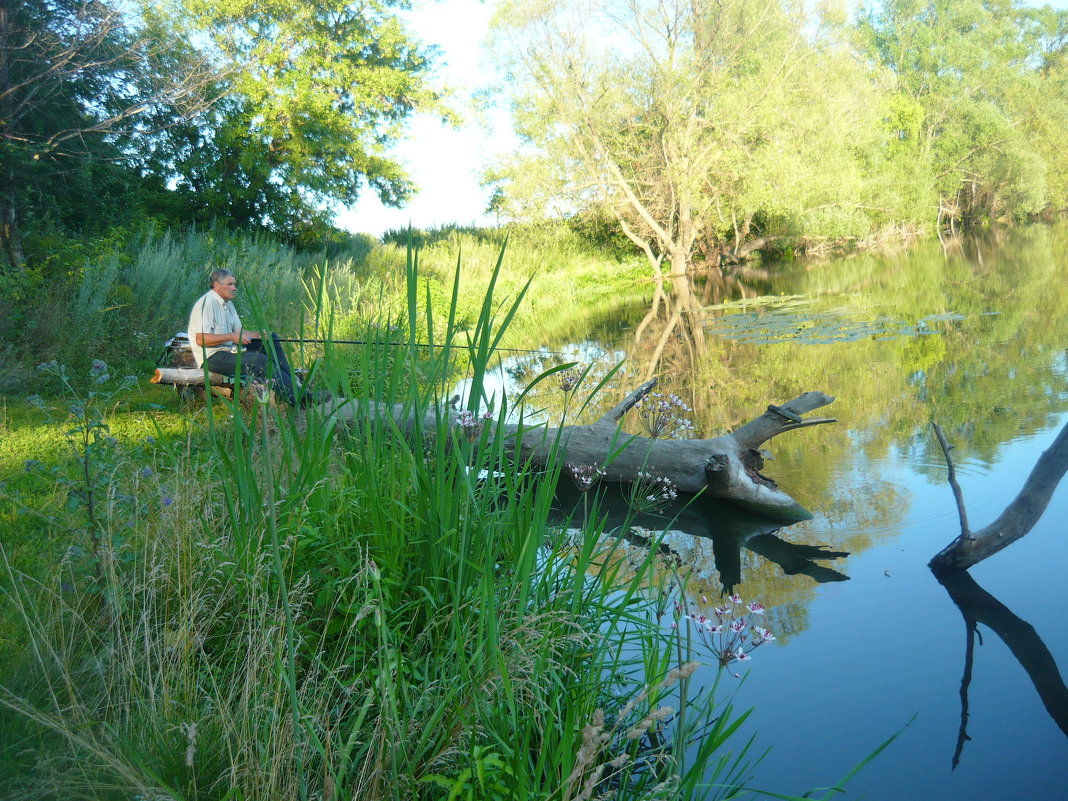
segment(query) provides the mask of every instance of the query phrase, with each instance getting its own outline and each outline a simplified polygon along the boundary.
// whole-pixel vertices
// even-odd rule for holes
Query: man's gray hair
[[[223,281],[229,278],[234,277],[234,273],[228,269],[220,268],[211,272],[209,279],[209,287],[214,287],[215,284]]]

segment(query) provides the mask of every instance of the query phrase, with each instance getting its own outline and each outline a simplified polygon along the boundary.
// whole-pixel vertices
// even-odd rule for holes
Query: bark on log
[[[183,368],[161,367],[156,369],[155,373],[150,379],[150,383],[165,384],[170,384],[178,386],[205,386],[205,375],[203,370],[199,368]],[[234,383],[232,378],[218,373],[208,372],[208,381],[211,386],[220,386],[229,387]]]
[[[625,434],[619,427],[619,420],[655,387],[658,379],[651,379],[629,394],[624,400],[592,424],[558,427],[505,425],[498,429],[506,439],[505,447],[521,462],[545,465],[558,438],[562,461],[575,465],[598,465],[604,470],[603,481],[632,484],[641,470],[668,478],[683,492],[723,499],[755,513],[782,520],[796,521],[811,518],[811,514],[760,471],[765,461],[758,447],[783,432],[836,421],[831,418],[800,418],[804,414],[833,402],[834,398],[819,392],[808,392],[780,406],[771,406],[761,415],[732,433],[709,439],[667,440]],[[415,421],[400,405],[387,409],[378,404],[362,405],[354,400],[327,404],[323,411],[332,411],[342,422],[388,414],[404,429],[410,429]],[[424,430],[433,431],[437,413],[432,410],[424,419]]]

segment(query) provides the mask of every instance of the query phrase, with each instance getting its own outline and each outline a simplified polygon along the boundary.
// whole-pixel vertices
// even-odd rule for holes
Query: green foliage
[[[588,2],[579,7],[518,2],[504,6],[496,21],[503,56],[516,79],[518,98],[517,125],[534,148],[511,159],[492,176],[504,182],[502,197],[514,214],[550,213],[561,208],[612,218],[655,267],[670,263],[672,272],[684,272],[697,252],[716,265],[729,245],[739,247],[754,236],[834,237],[867,235],[871,225],[863,212],[870,178],[864,166],[882,146],[875,90],[861,66],[843,46],[843,27],[820,19],[798,25],[806,10],[796,4],[770,0],[760,3],[636,3],[622,13],[610,4]]]
[[[805,5],[782,0],[761,2],[633,3],[625,9],[592,0],[577,5],[518,1],[504,5],[495,22],[497,52],[514,82],[517,129],[528,145],[493,168],[488,178],[498,183],[495,205],[518,220],[560,215],[609,220],[658,267],[669,262],[676,273],[697,260],[713,266],[746,256],[748,242],[771,251],[877,239],[884,232],[923,228],[940,221],[950,227],[1019,221],[1045,210],[1064,210],[1065,160],[1059,141],[1068,110],[1065,74],[1066,13],[1025,8],[1010,0],[962,2],[906,0],[871,5],[852,23],[840,4]]]
[[[163,193],[163,184],[129,169],[130,154],[141,150],[150,127],[142,124],[150,109],[173,122],[183,119],[200,100],[204,69],[177,46],[173,33],[158,26],[143,26],[116,3],[104,2],[22,0],[5,5],[0,30],[0,172],[4,187],[0,197],[0,272],[19,272],[24,266],[20,227],[44,222],[96,234],[108,225],[138,217],[149,199]]]
[[[209,111],[186,125],[167,129],[157,143],[150,166],[176,183],[176,191],[200,223],[220,218],[245,229],[266,228],[289,242],[308,246],[330,230],[329,222],[336,205],[354,202],[368,186],[388,205],[402,204],[414,188],[399,164],[387,155],[408,116],[417,109],[434,107],[437,98],[427,85],[428,55],[407,33],[396,11],[402,4],[387,0],[355,5],[346,0],[279,2],[177,0],[164,7],[173,24],[182,26],[193,41],[206,41],[211,56],[223,65],[218,91],[226,96]]]
[[[516,793],[516,787],[518,783],[509,766],[498,752],[490,750],[483,746],[476,746],[468,758],[468,765],[455,776],[449,777],[439,774],[430,774],[419,780],[424,783],[432,783],[446,792],[445,801],[503,801],[521,798]]]
[[[18,0],[5,8],[0,34],[0,177],[0,273],[46,268],[53,257],[43,241],[23,243],[23,230],[96,236],[113,226],[130,226],[158,217],[171,223],[272,231],[281,239],[306,249],[343,244],[329,222],[338,204],[351,203],[368,187],[394,206],[407,198],[413,186],[387,151],[413,110],[438,107],[436,94],[427,87],[428,54],[407,35],[393,3],[207,3],[196,0],[138,4],[136,9],[112,2]]]
[[[902,0],[874,6],[861,21],[860,30],[871,52],[891,71],[896,89],[904,96],[895,103],[887,125],[899,135],[892,157],[918,162],[938,195],[939,217],[970,226],[1019,220],[1049,207],[1064,209],[1060,191],[1052,195],[1046,174],[1063,172],[1063,156],[1057,155],[1049,140],[1051,121],[1063,119],[1068,107],[1063,81],[1051,70],[1064,48],[1065,12],[1027,9],[1010,0],[957,2]]]
[[[715,712],[713,698],[690,696],[671,670],[689,657],[660,628],[645,595],[650,559],[625,577],[598,545],[600,532],[592,523],[576,538],[548,525],[557,465],[539,474],[507,453],[502,427],[511,407],[498,404],[476,433],[460,430],[454,411],[431,404],[452,381],[455,356],[463,354],[470,370],[471,410],[486,402],[479,388],[522,295],[501,306],[488,290],[465,337],[456,327],[455,294],[441,326],[422,305],[416,257],[406,259],[405,343],[387,363],[371,348],[360,357],[373,370],[361,385],[351,429],[313,410],[299,416],[258,401],[246,406],[212,399],[195,421],[201,436],[139,457],[115,444],[115,457],[143,482],[130,488],[123,469],[102,477],[108,498],[120,492],[140,498],[173,481],[172,501],[145,514],[102,516],[100,547],[113,558],[119,533],[127,559],[106,558],[112,602],[104,618],[86,599],[86,580],[66,567],[33,581],[8,570],[3,589],[32,646],[11,661],[21,669],[0,681],[5,731],[19,730],[18,742],[4,744],[3,790],[48,798],[164,795],[191,799],[364,798],[574,798],[595,792],[619,799],[680,791],[698,796],[704,763],[718,760],[712,777],[731,776],[727,738],[735,729],[729,708]],[[411,341],[416,331],[435,332],[444,349],[429,356]],[[323,372],[337,390],[348,368],[327,351]],[[699,733],[707,734],[695,761],[687,745]],[[501,274],[500,255],[487,280],[491,291]],[[663,706],[687,711],[668,725]]]

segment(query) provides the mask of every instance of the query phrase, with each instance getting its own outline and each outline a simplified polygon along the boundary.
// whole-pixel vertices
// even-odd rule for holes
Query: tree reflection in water
[[[681,567],[687,561],[678,551],[678,537],[698,538],[711,542],[714,563],[723,592],[729,594],[742,582],[743,550],[751,552],[780,567],[785,575],[806,575],[819,583],[849,580],[848,576],[816,561],[845,558],[849,552],[831,550],[821,545],[793,543],[779,537],[777,533],[786,528],[782,522],[751,516],[720,502],[691,495],[679,497],[656,514],[633,514],[625,495],[615,488],[606,488],[599,497],[596,512],[606,532],[621,537],[633,546],[648,549],[657,547],[659,556]],[[556,494],[560,522],[572,526],[582,526],[585,508],[581,495],[568,480],[560,480]],[[661,542],[658,534],[666,529],[673,532],[672,538]]]

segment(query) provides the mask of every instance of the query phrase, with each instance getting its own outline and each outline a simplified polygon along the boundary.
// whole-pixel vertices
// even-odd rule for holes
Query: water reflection
[[[966,732],[969,714],[968,694],[972,675],[975,642],[977,635],[981,646],[983,640],[978,632],[978,624],[983,624],[996,634],[1008,647],[1030,678],[1044,706],[1060,729],[1068,736],[1068,690],[1051,653],[1034,628],[985,590],[965,570],[935,575],[963,615],[966,629],[965,664],[960,688],[961,708],[961,722],[952,762],[953,769],[958,766],[965,742],[971,739]]]
[[[704,304],[690,276],[676,276],[670,278],[670,293],[663,277],[657,281],[649,310],[634,331],[634,354],[642,354],[641,361],[645,363],[645,380],[651,379],[659,369],[669,342],[674,342],[681,353],[687,367],[692,370],[697,366],[707,347],[707,339],[704,329],[696,315]],[[720,285],[718,293],[720,297],[735,286]],[[716,283],[724,284],[725,278]]]
[[[1000,637],[1029,676],[1044,706],[1060,729],[1068,736],[1068,690],[1051,653],[1034,628],[982,588],[966,570],[1023,537],[1039,522],[1060,480],[1068,470],[1068,423],[1050,446],[1039,458],[1020,492],[993,523],[975,532],[969,529],[962,493],[956,482],[951,448],[936,426],[949,471],[949,480],[959,512],[962,533],[931,560],[931,570],[963,615],[966,632],[965,664],[960,687],[961,719],[952,765],[957,768],[968,736],[969,694],[973,666],[975,640],[980,622]]]
[[[557,487],[556,506],[561,524],[581,527],[586,510],[592,508],[611,536],[620,536],[633,546],[646,549],[657,546],[660,557],[679,567],[684,566],[702,578],[716,578],[723,593],[732,593],[743,581],[746,566],[753,567],[753,558],[744,556],[745,551],[760,557],[768,564],[776,565],[785,576],[803,575],[818,583],[845,581],[850,577],[820,562],[848,557],[848,551],[833,550],[823,545],[792,542],[779,536],[787,527],[780,522],[748,515],[721,502],[694,496],[681,496],[655,514],[633,514],[624,493],[615,487],[600,488],[593,508],[569,479],[562,479]],[[670,531],[669,537],[659,537],[666,529]]]
[[[706,533],[668,534],[661,542],[689,570],[688,591],[717,597],[726,587],[765,603],[780,647],[763,654],[739,693],[739,704],[756,706],[751,719],[763,744],[781,744],[759,768],[757,785],[792,792],[838,777],[919,709],[917,723],[858,777],[871,799],[1062,797],[1065,774],[1063,683],[1048,653],[1062,661],[1067,641],[1057,620],[1063,600],[1063,546],[1053,513],[1068,520],[1068,498],[1062,485],[1032,536],[974,572],[985,590],[963,572],[937,584],[923,564],[940,543],[930,537],[957,524],[945,485],[945,462],[928,425],[933,418],[945,427],[969,501],[969,516],[978,526],[999,517],[1016,491],[1006,473],[1023,476],[1034,467],[1041,446],[1068,414],[1068,283],[1065,279],[1068,225],[1013,230],[915,246],[902,252],[782,265],[735,280],[695,277],[690,288],[665,282],[659,302],[652,288],[644,306],[627,303],[603,312],[602,324],[546,339],[546,346],[589,340],[613,355],[626,351],[626,363],[590,414],[599,415],[651,372],[660,375],[659,391],[678,394],[693,407],[699,438],[735,429],[763,409],[812,389],[834,395],[838,424],[775,439],[770,472],[779,484],[816,517],[782,530],[773,525],[717,529],[719,512],[642,521],[654,533],[667,526]],[[952,773],[942,753],[958,733],[961,660],[951,646],[931,647],[922,642],[959,642],[958,607],[974,642],[984,626],[1005,640],[1009,650],[989,647],[971,685],[974,740],[960,768]],[[1020,661],[1047,707],[1036,704],[1030,682],[1006,683]],[[547,391],[535,400],[554,417],[563,399]],[[983,723],[997,727],[998,734],[979,738]],[[1027,587],[1030,595],[1010,597],[1011,587]],[[824,544],[813,555],[797,543]],[[704,344],[686,340],[696,330]]]

